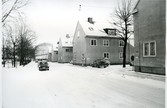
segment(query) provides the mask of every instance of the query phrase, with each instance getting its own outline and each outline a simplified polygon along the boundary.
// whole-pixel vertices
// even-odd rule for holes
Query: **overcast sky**
[[[35,31],[36,31],[38,37],[37,42],[37,44],[45,42],[50,42],[48,43],[56,44],[59,38],[59,37],[64,36],[68,34],[73,37],[77,22],[79,20],[87,20],[88,17],[92,17],[94,21],[98,21],[105,22],[111,18],[109,13],[113,13],[113,11],[117,5],[118,1],[119,0],[60,0],[31,0],[30,4],[26,6],[26,10],[25,13],[27,17],[28,22],[30,26]],[[80,6],[81,4],[81,10],[80,8],[79,4]]]

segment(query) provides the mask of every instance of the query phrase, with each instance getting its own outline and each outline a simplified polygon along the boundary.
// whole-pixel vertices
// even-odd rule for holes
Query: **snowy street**
[[[127,66],[127,68],[123,70],[122,66],[110,66],[106,68],[101,68],[83,67],[70,64],[49,63],[50,67],[50,71],[39,71],[37,67],[37,63],[33,62],[24,67],[12,68],[2,68],[2,76],[3,80],[2,91],[3,108],[165,108],[165,81],[144,78],[142,77],[137,77],[133,74],[127,75],[134,72],[130,71],[131,67]],[[122,74],[124,71],[126,74]]]

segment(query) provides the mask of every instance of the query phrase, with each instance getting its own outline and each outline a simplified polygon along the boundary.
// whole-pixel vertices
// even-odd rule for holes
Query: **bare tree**
[[[29,3],[29,0],[2,0],[2,24],[4,25],[6,20],[8,17],[15,18],[17,18],[13,15],[16,14],[20,14],[18,15],[22,14],[22,12],[18,11]]]
[[[24,64],[26,58],[33,58],[35,54],[35,47],[33,45],[36,39],[36,35],[35,32],[28,28],[28,27],[25,21],[21,18],[20,17],[16,23],[9,23],[3,27],[5,29],[3,33],[4,34],[3,55],[3,61],[5,58],[4,59],[5,55],[7,59],[11,59],[13,62],[14,68],[16,65],[16,58],[17,56],[20,60],[20,64],[23,65],[23,62]]]
[[[133,34],[133,30],[132,27],[133,29],[132,25],[133,27],[132,11],[132,1],[130,0],[122,0],[122,4],[120,7],[119,2],[117,8],[115,9],[115,13],[116,19],[115,19],[113,24],[116,26],[117,30],[116,29],[116,34],[120,37],[121,37],[124,42],[123,51],[123,67],[126,67],[126,53],[127,41],[129,37]]]
[[[12,29],[9,25],[17,20],[17,18],[25,14],[22,11],[21,13],[21,8],[22,8],[28,4],[29,4],[29,0],[2,0],[2,30],[3,28],[2,34],[2,38],[3,40],[2,45],[3,43],[2,47],[3,45],[2,50],[2,58],[4,62],[5,60],[5,58],[9,58],[10,53],[8,52],[11,52],[11,44],[8,43],[13,43],[14,48],[15,47],[15,43],[13,39],[14,39],[12,35],[13,31],[12,32],[13,28],[12,26]],[[9,44],[6,44],[7,43]],[[15,52],[14,53],[15,55]],[[5,57],[6,56],[8,57]]]
[[[11,59],[12,61],[13,66],[15,67],[15,63],[16,59],[15,56],[16,58],[16,47],[19,40],[18,41],[18,37],[15,31],[17,31],[13,28],[16,28],[11,26],[13,25],[7,25],[5,26],[6,34],[6,38],[3,37],[3,41],[6,43],[3,43],[3,55],[7,56],[6,57],[6,59]],[[4,61],[4,58],[3,59]]]
[[[19,26],[18,29],[19,42],[18,45],[18,55],[20,59],[20,65],[24,65],[24,62],[26,62],[26,59],[29,58],[33,58],[35,55],[35,46],[34,48],[33,44],[35,41],[37,37],[35,32],[28,28],[28,27],[25,21],[21,21]]]

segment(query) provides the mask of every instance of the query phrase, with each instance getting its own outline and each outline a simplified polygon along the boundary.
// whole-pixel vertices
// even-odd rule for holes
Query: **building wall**
[[[86,50],[86,47],[85,34],[80,24],[78,23],[74,34],[73,45],[73,63],[76,64],[82,64],[83,60],[82,59],[82,54],[84,54]],[[80,32],[80,36],[78,38],[77,34],[78,36],[78,30]]]
[[[135,61],[134,63],[135,67],[135,71],[148,72],[148,73],[165,74],[165,28],[166,19],[165,16],[165,0],[159,0],[152,2],[151,2],[148,0],[140,0],[140,1],[137,7],[138,11],[138,12],[133,15],[134,17],[134,26],[135,52]],[[156,57],[143,57],[143,42],[147,42],[148,41],[156,41]]]
[[[120,47],[119,45],[119,41],[122,39],[114,38],[97,38],[93,37],[95,38],[86,38],[86,51],[85,55],[87,59],[86,60],[87,64],[89,64],[93,62],[95,60],[99,59],[103,59],[104,57],[103,58],[103,53],[106,52],[110,53],[110,63],[113,64],[122,64],[123,62],[123,58],[119,58],[119,53],[122,52],[123,54],[123,47]],[[128,64],[130,59],[129,55],[130,57],[129,53],[130,53],[128,49],[129,49],[129,44],[127,44],[126,57],[126,61]],[[91,46],[90,44],[90,40],[92,39],[96,39],[97,41],[97,46]],[[109,45],[108,47],[104,46],[103,45],[103,40],[109,40]]]
[[[58,60],[58,51],[53,51],[52,54],[52,62],[57,62]]]
[[[52,53],[49,53],[48,56],[48,61],[51,62],[52,60]]]
[[[72,49],[72,47],[63,47],[62,50],[61,63],[70,63],[70,62],[73,58],[73,52],[72,51],[70,52],[66,52],[66,49]]]

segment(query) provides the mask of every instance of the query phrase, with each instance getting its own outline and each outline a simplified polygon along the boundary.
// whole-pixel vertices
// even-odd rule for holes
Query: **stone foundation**
[[[154,74],[165,75],[165,67],[154,67],[140,66],[133,66],[135,67],[135,71],[138,72],[149,73]]]

